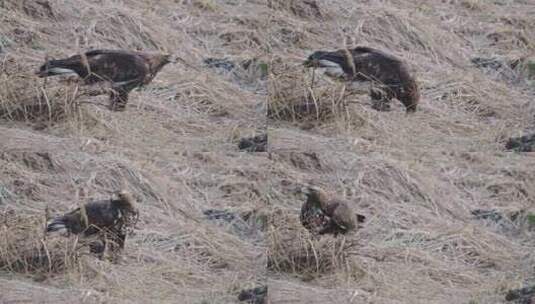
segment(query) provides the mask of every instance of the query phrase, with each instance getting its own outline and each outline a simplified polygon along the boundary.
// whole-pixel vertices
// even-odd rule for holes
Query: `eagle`
[[[347,202],[335,197],[330,197],[325,191],[318,187],[308,187],[306,193],[307,198],[302,207],[300,217],[301,222],[306,229],[312,232],[320,234],[332,234],[336,236],[339,234],[345,234],[356,229],[358,223],[363,223],[365,220],[365,216],[358,214],[354,214],[349,207]]]
[[[120,249],[124,249],[124,244],[126,237],[126,230],[130,224],[134,224],[138,217],[138,212],[136,208],[134,199],[129,192],[122,190],[117,193],[117,198],[113,198],[106,200],[91,201],[80,207],[65,214],[56,217],[50,220],[47,224],[46,232],[66,231],[71,234],[80,234],[86,237],[88,236],[97,235],[101,236],[101,240],[105,246],[108,240],[112,240]],[[91,247],[93,252],[100,253],[101,250],[95,249],[97,247]]]
[[[165,65],[171,62],[169,54],[153,53],[118,50],[97,49],[88,51],[83,54],[78,54],[65,59],[54,60],[46,61],[39,69],[36,73],[39,77],[46,77],[67,74],[76,74],[83,80],[85,84],[93,84],[99,82],[107,82],[111,84],[110,97],[110,109],[119,111],[124,109],[128,100],[128,94],[135,88],[148,84]]]
[[[352,49],[343,49],[335,51],[317,51],[310,55],[304,63],[304,67],[325,68],[327,75],[337,78],[342,78],[349,81],[367,81],[372,82],[372,87],[370,91],[370,96],[374,102],[374,108],[378,110],[389,110],[391,98],[396,98],[405,106],[407,113],[415,112],[420,98],[419,90],[415,79],[409,72],[408,66],[402,61],[394,56],[373,48],[363,46],[359,46]]]

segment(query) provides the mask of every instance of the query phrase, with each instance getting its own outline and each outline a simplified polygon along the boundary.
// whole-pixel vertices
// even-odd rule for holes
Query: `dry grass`
[[[534,129],[533,85],[524,65],[504,72],[476,67],[470,60],[475,57],[514,60],[533,57],[535,39],[533,9],[528,1],[364,1],[336,0],[158,1],[132,0],[116,1],[0,0],[0,206],[4,216],[0,228],[0,301],[81,302],[236,303],[239,291],[268,283],[271,303],[502,303],[507,290],[533,282],[533,232],[524,225],[504,225],[472,218],[472,209],[496,209],[508,213],[533,208],[535,175],[532,155],[503,152],[506,139]],[[38,79],[33,74],[46,57],[62,58],[89,48],[118,48],[166,51],[183,58],[185,62],[166,66],[149,86],[133,91],[125,112],[115,113],[107,110],[107,96],[91,96],[91,89],[62,78]],[[406,61],[416,75],[423,96],[417,113],[408,116],[397,101],[389,113],[373,111],[366,86],[356,88],[302,68],[302,61],[314,50],[331,50],[360,44],[385,49]],[[125,186],[135,195],[141,215],[133,236],[129,237],[121,260],[115,263],[88,255],[82,239],[42,236],[46,207],[54,214],[64,212],[90,199],[108,198],[114,191]],[[341,238],[312,238],[297,219],[303,199],[295,189],[313,183],[350,200],[353,210],[366,214],[369,222],[355,234]],[[263,132],[268,127],[270,153],[239,153],[237,139]],[[209,220],[202,212],[208,209],[226,210],[236,215],[253,215],[246,220]],[[206,58],[228,59],[238,67],[231,71],[207,67]]]
[[[315,83],[315,75],[311,75],[305,71],[303,67],[290,67],[286,65],[278,66],[276,61],[272,63],[272,72],[268,86],[269,90],[268,113],[267,117],[277,120],[286,120],[295,122],[309,120],[316,120],[320,121],[339,118],[344,115],[345,103],[345,99],[349,94],[346,93],[346,87],[341,84],[335,84],[323,81],[320,83]]]
[[[76,268],[78,255],[79,245],[71,240],[70,241],[58,240],[49,241],[44,238],[44,217],[40,219],[36,217],[23,216],[17,215],[15,211],[11,210],[4,210],[0,216],[2,236],[0,254],[0,268],[4,271],[28,274],[36,276],[45,276],[51,274],[65,272],[71,268]]]
[[[332,275],[336,273],[344,273],[347,275],[358,275],[349,258],[356,243],[350,239],[342,238],[335,238],[327,236],[321,237],[313,236],[301,226],[301,224],[292,212],[285,212],[282,210],[276,210],[270,217],[270,228],[266,236],[268,242],[267,261],[267,269],[274,275],[282,273],[287,273],[307,281],[319,278],[324,275]]]
[[[65,1],[0,1],[0,107],[2,130],[0,154],[0,207],[8,206],[24,219],[27,214],[43,220],[46,207],[54,214],[65,212],[91,199],[108,199],[113,192],[125,186],[133,193],[139,205],[141,216],[133,236],[128,237],[121,259],[116,263],[89,255],[86,247],[75,247],[71,238],[51,236],[45,240],[50,256],[42,257],[42,222],[34,229],[20,223],[11,225],[2,245],[1,301],[21,300],[36,301],[148,302],[175,303],[235,303],[240,290],[265,283],[265,258],[262,231],[252,220],[238,225],[208,220],[202,213],[207,209],[229,209],[237,214],[259,212],[265,205],[263,181],[267,159],[262,155],[238,153],[237,140],[266,127],[265,110],[265,38],[260,30],[267,17],[257,18],[256,14],[268,9],[252,1],[235,5],[212,1],[160,1],[157,6],[145,1],[107,2],[83,1],[67,2]],[[167,66],[150,85],[133,92],[125,114],[107,110],[108,96],[91,96],[93,90],[63,78],[38,79],[33,74],[46,57],[65,57],[89,48],[121,48],[165,51],[181,57],[186,62]],[[230,75],[204,66],[205,58],[228,58],[237,63],[250,60],[250,65]],[[237,17],[229,13],[237,9],[244,12]]]
[[[476,219],[469,212],[474,209],[531,210],[533,197],[530,188],[534,181],[528,166],[534,162],[532,156],[503,152],[506,138],[533,131],[533,89],[522,69],[511,69],[505,77],[499,71],[478,68],[469,61],[474,57],[519,59],[532,53],[535,36],[523,27],[532,22],[524,14],[533,10],[524,4],[505,1],[501,4],[478,1],[444,1],[440,4],[423,1],[370,1],[361,4],[340,0],[319,4],[324,19],[299,17],[286,6],[275,11],[272,18],[273,56],[275,62],[270,83],[269,107],[287,115],[273,115],[270,119],[270,146],[274,163],[271,174],[272,196],[285,215],[297,217],[303,199],[294,190],[304,184],[319,185],[350,200],[354,209],[368,215],[369,222],[354,236],[356,243],[342,255],[350,267],[329,255],[335,246],[322,246],[299,232],[297,220],[284,219],[268,236],[268,259],[275,262],[269,272],[271,301],[278,303],[503,303],[506,290],[533,282],[532,231],[521,225],[512,226]],[[406,115],[400,103],[393,102],[393,112],[380,113],[372,109],[366,89],[346,87],[325,77],[317,70],[314,76],[316,85],[311,89],[311,71],[303,72],[300,64],[313,50],[333,50],[356,44],[371,46],[387,50],[408,62],[417,77],[422,94],[419,111],[413,115]],[[298,117],[292,105],[310,101],[311,91],[323,101],[338,100],[343,109],[332,107],[332,102],[318,103],[323,112],[313,107],[306,117]],[[317,265],[330,266],[329,271],[317,272]],[[498,32],[510,32],[504,36],[492,35]],[[304,118],[308,123],[295,123]],[[330,116],[317,115],[328,112]]]

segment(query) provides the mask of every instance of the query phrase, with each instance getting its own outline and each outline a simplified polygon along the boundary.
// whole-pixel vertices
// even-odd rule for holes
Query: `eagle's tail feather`
[[[37,73],[41,77],[46,77],[59,75],[66,74],[77,73],[72,67],[72,62],[67,59],[63,60],[51,60],[42,65]]]
[[[65,229],[67,229],[67,223],[66,223],[64,218],[62,217],[58,217],[54,219],[53,219],[47,224],[47,228],[46,232],[53,232]]]

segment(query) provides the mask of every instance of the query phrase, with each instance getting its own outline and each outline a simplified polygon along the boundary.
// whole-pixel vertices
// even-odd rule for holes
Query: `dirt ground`
[[[535,284],[535,243],[531,213],[535,213],[535,156],[504,150],[507,138],[535,132],[535,75],[526,63],[535,57],[535,5],[530,1],[436,0],[263,0],[88,0],[0,0],[0,303],[237,303],[240,290],[268,285],[270,303],[505,303],[506,291]],[[110,112],[107,96],[88,96],[86,87],[66,77],[38,78],[33,74],[46,58],[62,58],[93,48],[148,50],[173,54],[183,60],[165,67],[150,84],[132,92],[125,112]],[[405,61],[417,79],[422,96],[417,113],[407,114],[400,102],[393,101],[390,113],[373,110],[366,84],[357,88],[302,66],[303,61],[315,50],[333,50],[364,44],[387,51]],[[141,216],[118,261],[101,260],[88,253],[82,238],[43,234],[47,214],[58,215],[92,199],[107,199],[121,187],[133,192]],[[344,237],[313,237],[300,225],[299,214],[304,198],[299,188],[314,184],[347,200],[353,210],[368,216],[364,227]],[[239,139],[268,132],[268,152],[239,152]],[[471,212],[478,209],[494,211],[504,217],[479,218]],[[313,110],[304,113],[292,105],[305,101],[314,104]]]

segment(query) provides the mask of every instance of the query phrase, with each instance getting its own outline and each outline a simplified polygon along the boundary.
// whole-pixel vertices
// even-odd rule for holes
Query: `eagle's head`
[[[117,192],[118,201],[120,205],[121,208],[135,213],[136,212],[135,201],[131,193],[125,190],[120,190],[122,191]]]
[[[112,201],[119,210],[119,214],[122,222],[128,226],[135,227],[139,219],[139,212],[135,204],[135,200],[131,193],[123,189],[115,193],[119,199]]]
[[[304,191],[307,198],[307,202],[311,203],[314,207],[322,209],[326,204],[328,200],[328,196],[326,192],[320,188],[312,186],[308,186],[305,191]]]
[[[167,64],[172,62],[170,54],[154,54],[148,58],[149,66],[151,73],[154,75],[162,69]]]

